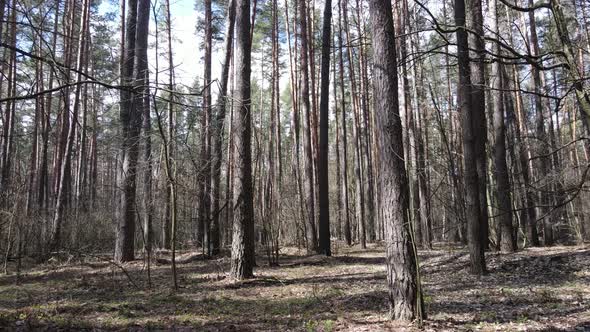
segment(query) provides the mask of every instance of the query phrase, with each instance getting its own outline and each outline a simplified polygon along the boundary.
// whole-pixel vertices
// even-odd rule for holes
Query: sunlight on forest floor
[[[234,283],[225,278],[229,263],[228,257],[206,260],[197,260],[178,266],[180,290],[172,294],[170,265],[155,264],[152,268],[152,291],[147,288],[147,275],[143,261],[124,265],[129,278],[116,266],[94,258],[65,264],[40,266],[21,275],[18,282],[15,275],[0,276],[0,327],[17,330],[98,329],[114,330],[121,329],[137,331],[157,329],[220,331],[408,331],[419,330],[417,326],[396,325],[386,320],[388,310],[383,247],[371,246],[367,251],[338,245],[334,257],[302,256],[294,249],[283,250],[279,267],[269,267],[264,256],[258,258],[257,279]],[[527,249],[511,255],[487,253],[488,263],[491,274],[478,278],[467,273],[468,256],[464,249],[449,246],[420,252],[428,317],[423,328],[428,331],[480,330],[485,331],[589,331],[590,324],[590,247],[560,247]]]

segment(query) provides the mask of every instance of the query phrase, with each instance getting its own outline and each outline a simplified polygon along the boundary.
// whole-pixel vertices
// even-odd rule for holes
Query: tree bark
[[[472,108],[472,117],[474,132],[476,164],[477,168],[480,212],[480,230],[481,242],[485,251],[489,246],[489,229],[488,210],[487,187],[487,156],[486,152],[487,132],[485,92],[485,70],[485,50],[482,5],[482,0],[469,0],[469,20],[468,24],[475,33],[469,34],[472,39],[472,43],[471,48],[475,50],[475,59],[471,63],[471,80],[472,92],[471,96]]]
[[[459,82],[458,93],[459,107],[462,116],[464,179],[466,211],[470,260],[470,273],[481,275],[486,272],[484,249],[481,236],[482,216],[479,191],[479,183],[477,161],[477,143],[475,137],[477,133],[481,134],[473,121],[474,109],[471,97],[472,95],[472,88],[469,64],[469,53],[467,33],[465,27],[465,4],[464,0],[455,0],[455,24],[457,27],[457,50],[459,73]]]
[[[226,115],[227,101],[227,95],[229,71],[232,54],[232,50],[235,18],[235,0],[230,0],[228,7],[228,15],[226,24],[225,43],[225,56],[222,66],[220,90],[217,99],[216,114],[213,120],[212,127],[212,144],[211,148],[212,164],[211,194],[212,198],[211,246],[212,250],[211,254],[215,255],[219,254],[221,245],[220,224],[220,198],[221,188],[220,183],[221,173],[222,147],[224,131],[224,123]]]
[[[173,187],[172,183],[168,183],[167,188],[167,197],[166,214],[164,219],[163,232],[163,247],[170,250],[173,246],[173,237],[174,229],[172,220],[172,216],[175,211],[172,204],[174,200],[173,194]],[[166,9],[166,28],[168,64],[168,90],[172,92],[174,87],[174,66],[172,48],[172,34],[170,1],[166,0],[165,5]],[[175,139],[174,94],[172,93],[167,104],[168,122],[168,126],[167,130],[169,139],[168,154],[172,161],[174,158],[175,152],[173,143]]]
[[[318,159],[319,205],[319,252],[327,256],[331,256],[330,241],[330,224],[329,201],[329,184],[328,159],[329,151],[328,147],[329,133],[329,94],[330,64],[331,30],[331,19],[332,15],[331,8],[331,0],[325,0],[324,9],[322,40],[321,77],[320,104],[320,127]]]
[[[389,289],[390,319],[410,321],[422,318],[423,304],[419,281],[417,277],[417,265],[415,249],[412,243],[408,216],[409,202],[408,181],[403,160],[404,152],[402,134],[402,126],[399,114],[397,70],[394,27],[393,23],[391,3],[385,0],[370,0],[369,5],[372,22],[371,28],[373,44],[374,73],[373,77],[374,109],[378,118],[377,129],[379,133],[379,149],[381,153],[380,166],[382,201],[386,246],[387,280]]]
[[[137,18],[137,29],[135,46],[137,60],[134,72],[136,89],[135,102],[142,120],[144,148],[143,155],[143,159],[145,163],[145,169],[143,173],[143,182],[144,196],[142,200],[144,222],[143,227],[144,246],[147,252],[151,252],[153,242],[152,209],[152,172],[151,149],[151,124],[150,107],[149,74],[147,50],[148,50],[148,39],[150,15],[150,0],[139,0]]]
[[[141,122],[141,116],[138,112],[135,102],[135,92],[129,89],[123,89],[121,93],[121,103],[120,118],[122,129],[121,155],[122,159],[122,169],[119,187],[121,191],[118,224],[115,251],[115,261],[120,262],[130,261],[134,259],[134,244],[136,208],[136,183],[137,163],[139,152],[139,145]],[[129,87],[133,86],[133,74],[135,66],[135,52],[137,13],[137,0],[128,0],[127,5],[126,32],[125,37],[126,43],[124,57],[123,80],[125,85]]]
[[[541,95],[542,91],[541,74],[538,68],[531,66],[531,70],[533,78],[533,89],[535,92],[534,98],[535,110],[535,131],[538,142],[538,152],[540,156],[538,164],[541,178],[545,177],[551,170],[550,160],[547,156],[549,153],[549,142],[545,127],[544,107]],[[549,186],[546,179],[541,179],[541,187],[542,192],[539,195],[539,200],[540,206],[538,209],[538,214],[543,220],[544,245],[552,245],[553,241],[552,222],[549,213],[550,196],[548,192]],[[532,11],[528,13],[530,33],[531,52],[533,56],[539,55],[540,51],[537,33],[536,20]],[[529,0],[529,7],[533,4],[532,0]]]
[[[509,253],[515,251],[515,242],[513,234],[512,219],[511,187],[507,163],[506,150],[506,134],[504,108],[504,99],[503,72],[501,62],[495,61],[492,65],[493,110],[494,140],[494,164],[495,168],[494,177],[496,188],[498,203],[498,223],[500,226],[500,244],[501,251]],[[497,8],[497,1],[495,0],[490,3],[490,12],[492,19],[492,30],[499,35],[499,29],[498,16],[496,12]],[[493,47],[494,53],[500,54],[500,44],[494,43]]]
[[[338,19],[339,37],[339,75],[341,95],[341,131],[339,134],[341,138],[342,152],[342,181],[340,190],[343,199],[344,215],[344,237],[346,242],[349,247],[352,243],[352,238],[350,220],[348,188],[348,148],[347,137],[346,110],[344,73],[343,54],[343,48],[344,46],[342,28],[342,0],[338,0],[339,20]]]
[[[233,127],[234,135],[234,140],[233,144],[235,163],[233,180],[234,188],[232,207],[234,217],[233,226],[233,237],[231,255],[231,268],[230,275],[236,279],[253,278],[253,270],[255,263],[253,194],[252,189],[251,129],[251,89],[250,85],[251,67],[251,51],[250,28],[250,0],[236,0],[236,20],[235,24],[237,45],[236,50],[235,74],[237,83],[235,98]]]
[[[77,85],[75,89],[73,108],[68,131],[64,154],[61,159],[59,183],[57,193],[57,197],[50,241],[50,250],[55,251],[61,244],[61,234],[64,220],[65,208],[67,201],[67,195],[69,191],[67,187],[69,182],[68,175],[71,168],[71,157],[75,138],[76,126],[79,111],[82,85]],[[86,32],[88,31],[90,5],[89,0],[84,0],[82,10],[82,15],[80,21],[81,28],[78,43],[78,49],[76,71],[77,69],[76,81],[78,82],[82,80],[83,65],[86,57],[85,51],[85,47],[87,40]],[[64,116],[70,118],[69,103],[65,102],[65,109]]]
[[[205,21],[204,42],[205,46],[204,59],[203,104],[201,119],[201,146],[200,157],[202,166],[199,193],[198,197],[199,201],[199,229],[202,230],[201,239],[204,253],[208,255],[212,254],[210,227],[210,218],[211,202],[210,198],[211,186],[211,134],[210,130],[211,126],[211,91],[210,87],[211,77],[212,35],[212,13],[211,0],[204,0],[205,10]]]
[[[360,104],[357,87],[354,66],[354,60],[352,47],[348,46],[347,58],[349,66],[349,70],[353,116],[353,133],[355,157],[355,164],[354,168],[356,187],[356,216],[358,228],[358,238],[362,249],[366,249],[365,212],[365,204],[363,178],[363,164],[362,159],[363,155],[360,131]],[[347,43],[349,45],[353,43],[350,33],[350,27],[348,23],[348,14],[347,9],[348,3],[346,0],[342,9],[343,20]]]
[[[301,60],[300,67],[302,74],[300,78],[300,97],[302,100],[303,114],[304,118],[303,125],[304,163],[304,194],[306,202],[306,213],[305,218],[307,222],[306,228],[307,246],[307,251],[310,253],[318,251],[318,243],[315,218],[314,179],[312,141],[312,116],[313,110],[310,104],[309,71],[308,63],[309,51],[307,28],[307,17],[306,0],[299,0],[299,24],[301,44]]]

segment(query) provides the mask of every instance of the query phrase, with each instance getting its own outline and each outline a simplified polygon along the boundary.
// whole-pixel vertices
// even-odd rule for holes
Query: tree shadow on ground
[[[133,330],[136,326],[163,329],[174,327],[214,331],[269,330],[305,330],[317,322],[333,321],[343,317],[356,324],[373,324],[365,317],[386,317],[389,307],[383,256],[342,255],[329,258],[318,256],[281,256],[281,268],[262,266],[255,279],[237,283],[222,281],[229,266],[227,257],[178,265],[181,288],[177,293],[170,292],[171,276],[170,265],[155,265],[152,272],[153,289],[148,291],[144,267],[137,263],[126,266],[127,274],[141,287],[137,289],[130,285],[126,275],[116,268],[83,269],[73,268],[42,274],[24,275],[19,286],[14,286],[10,277],[0,277],[0,325],[24,321],[32,326],[51,326],[69,329],[100,328]],[[425,299],[430,320],[427,324],[447,326],[452,330],[469,328],[480,323],[550,322],[565,316],[575,316],[590,311],[588,298],[564,297],[551,290],[544,290],[545,286],[560,286],[574,281],[590,284],[588,274],[577,274],[586,267],[580,262],[590,261],[590,250],[532,256],[525,253],[510,255],[489,254],[491,274],[480,279],[465,272],[466,251],[453,252],[431,251],[420,255],[423,269]],[[319,266],[318,275],[302,275],[295,267],[306,271],[309,266]],[[590,321],[576,324],[582,330],[590,328]],[[368,266],[379,266],[379,269],[367,270]],[[297,272],[291,277],[285,271]],[[284,273],[274,275],[275,270]]]
[[[481,323],[491,323],[495,324],[516,323],[534,326],[536,324],[545,325],[571,317],[575,317],[590,312],[590,300],[584,290],[575,291],[575,285],[590,285],[589,273],[578,273],[587,270],[587,263],[590,259],[590,250],[574,250],[555,253],[530,254],[525,252],[508,255],[494,254],[487,255],[491,266],[489,275],[478,277],[468,274],[464,268],[466,257],[456,256],[456,260],[446,259],[433,265],[426,265],[424,271],[426,281],[425,290],[428,295],[428,312],[433,316],[441,317],[442,322],[457,327],[470,328]],[[562,331],[559,327],[546,329],[546,331]]]

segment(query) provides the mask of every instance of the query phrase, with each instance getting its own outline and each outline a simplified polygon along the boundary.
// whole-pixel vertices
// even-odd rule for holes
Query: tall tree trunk
[[[359,61],[360,101],[362,114],[359,116],[360,124],[364,128],[360,134],[363,153],[362,158],[364,163],[363,168],[366,179],[364,183],[366,190],[364,197],[366,197],[365,212],[366,210],[365,235],[369,241],[374,241],[376,236],[375,232],[374,211],[375,211],[373,182],[374,182],[373,173],[373,162],[370,147],[372,143],[371,125],[369,119],[369,101],[370,97],[369,92],[368,71],[368,67],[366,58],[365,39],[366,34],[363,27],[363,17],[361,14],[362,6],[362,2],[356,0],[356,20],[359,39]]]
[[[319,252],[327,256],[331,256],[330,241],[330,225],[329,202],[329,180],[328,163],[329,151],[328,147],[329,135],[329,92],[330,64],[331,30],[331,19],[332,15],[331,6],[331,0],[325,0],[324,6],[322,40],[321,77],[320,104],[320,130],[318,158],[319,206]]]
[[[275,107],[273,116],[276,122],[273,133],[276,143],[276,150],[273,152],[276,160],[276,168],[275,177],[274,208],[275,210],[273,223],[276,227],[273,236],[274,256],[275,262],[278,266],[279,250],[279,241],[281,234],[282,222],[281,213],[282,187],[283,183],[282,148],[282,135],[281,118],[280,95],[280,62],[279,21],[278,0],[273,0],[272,4],[273,18],[273,28],[274,32],[273,39],[273,90],[273,95]]]
[[[481,134],[473,119],[475,112],[472,101],[472,87],[470,73],[468,39],[465,27],[465,4],[464,0],[455,0],[455,23],[456,27],[459,76],[458,96],[460,111],[462,116],[463,144],[464,182],[465,192],[466,212],[468,231],[468,236],[470,259],[470,272],[474,274],[484,274],[486,270],[484,248],[481,235],[482,231],[482,215],[479,191],[479,182],[477,162],[477,148],[476,135]]]
[[[49,169],[48,171],[49,149],[50,125],[53,97],[53,93],[48,93],[45,97],[45,110],[43,118],[42,137],[43,145],[41,151],[39,171],[38,190],[38,206],[43,209],[43,213],[47,213],[47,209],[49,204]],[[57,42],[59,15],[60,0],[55,0],[55,7],[53,27],[52,49],[56,49]],[[47,87],[49,89],[53,88],[54,76],[54,72],[52,69],[49,73],[48,83]],[[44,220],[42,227],[42,241],[45,242],[47,233],[47,222]]]
[[[201,147],[200,158],[203,166],[201,174],[199,194],[199,229],[202,229],[201,239],[204,253],[208,255],[212,255],[212,250],[210,238],[210,213],[211,169],[210,165],[211,155],[211,137],[210,133],[211,117],[211,91],[210,87],[211,77],[212,34],[212,15],[211,0],[205,0],[205,21],[204,42],[205,46],[204,59],[204,70],[203,111],[201,115]]]
[[[96,86],[92,86],[92,97],[91,97],[94,102],[92,104],[92,133],[90,145],[90,165],[89,180],[90,196],[91,208],[95,209],[97,206],[97,202],[98,172],[98,145],[97,147],[98,139],[98,131],[99,133],[98,119],[97,110],[98,112],[97,102],[95,102],[97,97]],[[95,66],[93,61],[91,73],[94,77],[94,70]]]
[[[506,148],[506,134],[504,108],[504,99],[503,72],[501,62],[495,61],[492,65],[493,110],[494,140],[494,164],[495,168],[494,177],[498,201],[498,216],[501,236],[499,244],[502,252],[512,252],[516,249],[512,224],[512,214],[511,191],[510,181],[507,163]],[[492,29],[494,33],[499,34],[499,27],[497,11],[497,2],[494,0],[490,5],[490,14],[492,18]],[[493,48],[495,53],[499,55],[501,51],[499,43],[494,43]]]
[[[174,161],[175,151],[174,147],[175,135],[174,102],[174,64],[172,50],[172,37],[171,16],[170,1],[166,0],[165,4],[166,16],[166,29],[168,65],[168,89],[171,93],[170,97],[167,104],[168,122],[168,128],[167,128],[169,140],[168,153],[170,159]],[[163,232],[163,247],[170,250],[173,246],[173,237],[174,229],[172,219],[175,209],[172,203],[175,202],[175,197],[173,197],[173,185],[170,181],[167,185],[167,197],[166,214],[164,219]]]
[[[471,61],[471,72],[472,92],[471,96],[472,104],[472,117],[474,132],[476,164],[477,168],[480,212],[480,233],[482,245],[485,251],[489,245],[489,231],[487,189],[487,157],[486,150],[487,132],[485,92],[485,52],[482,4],[482,0],[469,0],[469,20],[468,24],[475,33],[469,34],[472,38],[472,42],[471,48],[475,50],[475,61]]]
[[[340,190],[343,199],[344,215],[344,237],[346,242],[349,247],[352,243],[349,206],[348,185],[348,150],[347,135],[346,112],[346,98],[344,77],[343,50],[344,46],[342,28],[342,0],[338,0],[339,18],[338,24],[339,32],[339,75],[341,95],[341,131],[338,135],[341,137],[342,153],[342,181]]]
[[[51,235],[50,248],[52,251],[57,249],[61,244],[61,236],[67,199],[69,178],[68,174],[71,167],[71,156],[73,148],[75,136],[75,129],[79,111],[82,86],[78,84],[75,89],[73,108],[69,126],[64,154],[61,160],[59,182],[57,193],[57,197]],[[83,67],[87,54],[85,54],[86,47],[89,18],[90,5],[89,0],[84,0],[82,8],[82,14],[80,22],[81,27],[78,42],[78,49],[76,71],[77,71],[76,82],[80,82],[82,78]],[[69,103],[65,102],[65,109],[64,116],[70,117]]]
[[[337,212],[336,235],[339,240],[343,239],[342,233],[343,215],[343,199],[341,190],[342,184],[342,176],[341,178],[342,171],[341,150],[340,127],[340,114],[338,106],[338,84],[336,64],[336,59],[332,60],[333,83],[333,87],[332,89],[334,101],[335,133],[336,170],[336,180],[337,202]],[[333,45],[336,45],[336,35],[334,32],[332,41]]]
[[[504,73],[502,76],[504,89],[510,89],[515,91],[514,96],[510,95],[505,95],[505,102],[506,112],[514,122],[514,132],[517,145],[519,148],[518,159],[517,161],[521,169],[523,197],[524,206],[523,213],[524,218],[526,239],[525,245],[539,246],[539,239],[537,229],[537,217],[535,205],[537,200],[536,193],[532,190],[531,183],[533,175],[533,163],[531,159],[531,154],[529,142],[524,136],[527,132],[525,119],[523,113],[523,104],[520,83],[520,77],[516,65],[512,65],[509,71],[502,67]],[[514,44],[511,30],[509,30],[509,40],[511,44]],[[511,22],[510,11],[506,11],[506,19]],[[514,114],[514,116],[509,115]]]
[[[44,100],[42,96],[38,96],[35,100],[35,110],[33,122],[33,128],[31,136],[32,142],[29,164],[28,184],[26,206],[26,215],[30,216],[34,207],[35,199],[35,185],[37,180],[38,168],[39,132],[42,127],[43,122],[44,104]],[[44,90],[43,73],[43,63],[40,61],[35,61],[35,79],[37,84],[36,91],[38,93]],[[38,56],[41,56],[42,52],[42,38],[40,36],[35,38],[35,48]],[[2,19],[2,15],[0,15],[0,22]]]
[[[358,227],[358,236],[361,248],[366,249],[365,214],[365,205],[363,179],[364,174],[363,169],[362,157],[363,157],[360,133],[360,104],[356,82],[356,77],[354,67],[354,60],[352,47],[348,47],[347,58],[349,66],[349,72],[351,88],[351,94],[353,114],[353,135],[355,151],[355,164],[356,200],[356,216]],[[342,11],[344,27],[346,34],[347,45],[351,45],[353,41],[350,34],[350,27],[348,23],[348,16],[347,9],[348,3],[346,0]]]
[[[82,122],[79,131],[80,140],[78,148],[78,157],[75,181],[75,210],[76,218],[79,218],[79,213],[87,210],[86,202],[87,200],[86,194],[87,156],[87,149],[88,105],[88,85],[83,85],[83,92],[84,99],[82,107]],[[88,75],[89,61],[89,51],[91,40],[91,35],[89,31],[86,31],[86,40],[83,51],[86,55],[82,67],[85,75]],[[74,230],[74,235],[76,234],[77,230]]]
[[[14,129],[16,120],[15,117],[15,105],[16,101],[12,100],[7,102],[5,107],[3,120],[1,153],[0,158],[0,208],[5,208],[8,201],[10,191],[12,167],[14,148]],[[16,72],[17,62],[16,51],[13,50],[8,52],[9,60],[8,58],[7,94],[10,98],[16,95]],[[13,2],[9,15],[11,23],[7,32],[10,44],[16,47],[17,43],[16,28],[16,7]]]
[[[533,89],[535,92],[534,98],[535,108],[535,131],[539,143],[537,152],[541,156],[539,159],[539,165],[540,177],[542,178],[549,174],[551,169],[550,160],[548,156],[549,150],[549,143],[545,128],[544,106],[541,95],[542,91],[541,74],[538,68],[531,66],[533,81]],[[539,195],[539,217],[543,219],[544,241],[544,245],[552,245],[553,241],[552,222],[550,216],[550,208],[547,206],[550,204],[549,187],[548,181],[545,179],[541,181],[541,188],[542,192]],[[535,22],[534,12],[529,12],[530,42],[532,47],[531,52],[533,56],[539,55],[540,51],[537,33],[536,20]],[[529,0],[529,7],[533,4],[532,0]]]
[[[309,253],[318,251],[318,245],[315,216],[314,181],[312,141],[312,116],[313,110],[310,104],[309,71],[308,62],[309,54],[309,50],[307,28],[307,17],[306,0],[299,0],[299,24],[301,43],[301,60],[300,67],[302,74],[300,78],[301,82],[300,98],[302,99],[303,115],[304,118],[303,123],[304,168],[304,194],[306,201],[306,214],[305,218],[307,222],[306,228],[307,236],[307,249]]]
[[[299,108],[299,92],[298,77],[296,68],[297,58],[297,48],[298,42],[297,33],[293,33],[294,41],[294,47],[292,47],[291,40],[291,33],[289,17],[289,6],[286,0],[285,1],[285,22],[287,33],[287,39],[289,55],[289,68],[292,106],[291,115],[292,139],[294,143],[292,149],[292,159],[291,166],[295,175],[297,197],[298,199],[298,212],[301,225],[297,225],[297,241],[298,245],[301,243],[299,234],[306,228],[307,221],[305,217],[305,203],[303,200],[303,195],[302,180],[300,164],[300,131]],[[295,14],[293,18],[293,28],[296,32],[297,20],[297,10],[295,10]],[[297,8],[296,1],[294,6]]]
[[[236,53],[235,73],[237,86],[235,98],[233,127],[234,137],[233,147],[234,151],[235,165],[233,178],[234,186],[233,200],[231,208],[234,216],[233,227],[233,235],[231,255],[231,268],[230,275],[236,279],[253,278],[253,268],[255,264],[254,223],[252,180],[251,137],[251,89],[250,85],[251,67],[251,55],[250,22],[249,18],[250,10],[250,0],[237,0],[236,5],[236,14],[235,33],[237,42]]]
[[[68,132],[70,127],[70,116],[69,112],[70,104],[70,88],[66,87],[61,95],[61,99],[63,106],[58,114],[58,128],[59,133],[56,139],[56,147],[54,150],[53,173],[53,192],[57,197],[58,193],[62,174],[68,175],[64,183],[63,194],[64,199],[67,205],[70,188],[70,165],[69,161],[63,174],[61,171],[61,166],[63,163],[63,159],[66,155],[66,149]],[[76,12],[76,1],[66,1],[62,21],[64,52],[64,61],[66,65],[73,67],[72,60],[74,49],[74,32],[76,24],[74,23]],[[65,71],[61,77],[58,76],[58,82],[61,78],[61,83],[71,81],[71,75],[70,71]]]
[[[523,184],[525,192],[526,209],[528,218],[526,228],[527,240],[531,246],[538,246],[540,245],[537,227],[537,211],[535,207],[538,198],[531,185],[533,178],[533,162],[529,142],[522,136],[527,133],[526,126],[526,122],[523,107],[522,95],[517,91],[515,104],[516,114],[516,127],[517,141],[521,142],[521,149],[519,157],[519,161],[522,169]],[[518,91],[520,88],[518,71],[514,66],[513,70],[515,87]],[[507,79],[507,84],[511,81]]]
[[[445,45],[445,67],[447,86],[447,98],[449,118],[449,134],[446,141],[447,150],[449,159],[449,177],[453,183],[451,194],[453,201],[453,207],[456,220],[455,224],[453,225],[452,240],[456,241],[460,240],[466,244],[465,230],[466,224],[464,191],[461,187],[460,177],[462,179],[463,171],[461,163],[455,163],[454,154],[462,155],[462,147],[460,142],[461,132],[459,129],[459,112],[455,110],[453,99],[451,75],[451,70],[449,55],[449,47]],[[446,6],[446,1],[443,1],[443,14],[446,18],[448,14]]]
[[[406,37],[409,30],[409,14],[406,5],[406,1],[397,2],[397,17],[396,25],[399,38],[399,54],[403,60],[401,65],[402,69],[402,80],[404,100],[404,111],[406,126],[406,132],[404,146],[406,161],[406,169],[408,174],[410,185],[410,214],[416,242],[418,246],[422,246],[422,225],[419,213],[421,204],[419,192],[419,188],[417,168],[416,141],[416,125],[414,117],[414,108],[411,95],[412,91],[409,78],[410,75],[407,66],[407,44]]]
[[[376,127],[379,132],[379,148],[381,153],[380,168],[382,199],[386,246],[387,280],[389,289],[390,317],[395,320],[413,321],[415,319],[421,320],[423,316],[423,304],[419,280],[417,276],[417,264],[415,247],[412,242],[408,216],[409,204],[408,179],[405,169],[401,120],[399,116],[397,69],[395,46],[395,38],[391,2],[382,0],[370,0],[369,4],[372,26],[374,72],[373,76],[374,108],[379,120]]]
[[[139,0],[138,11],[136,42],[135,42],[137,62],[134,72],[136,91],[135,100],[137,111],[141,116],[142,121],[144,146],[143,157],[145,164],[145,169],[143,173],[143,184],[144,196],[142,200],[143,214],[143,233],[144,247],[149,255],[151,252],[153,242],[152,209],[152,172],[151,149],[151,127],[150,104],[149,76],[148,59],[147,53],[148,47],[148,39],[150,15],[150,0]]]
[[[139,145],[141,122],[141,114],[138,114],[134,91],[129,88],[133,86],[133,77],[136,55],[135,51],[137,12],[137,0],[128,0],[127,5],[126,31],[125,38],[126,43],[124,57],[123,79],[127,89],[121,90],[121,103],[120,118],[122,129],[121,155],[122,161],[122,169],[119,187],[121,191],[115,251],[115,261],[124,262],[134,260],[135,217],[137,212],[136,205],[136,183],[137,163],[139,152]]]
[[[568,65],[568,74],[574,83],[573,86],[581,113],[581,119],[587,133],[590,134],[590,94],[588,91],[588,86],[585,82],[583,70],[579,72],[576,59],[576,54],[574,50],[574,45],[569,34],[567,23],[560,0],[553,0],[549,2],[553,15],[558,36],[563,48],[565,55],[565,59]],[[589,153],[590,148],[590,144],[586,144],[586,153]],[[532,0],[529,0],[529,7],[532,3]],[[532,11],[528,15],[535,15]]]
[[[222,66],[220,90],[217,98],[216,113],[212,125],[212,144],[211,148],[212,164],[211,194],[212,198],[212,204],[211,241],[212,255],[218,255],[221,246],[220,223],[220,198],[221,188],[220,183],[221,173],[222,147],[227,104],[227,92],[229,72],[232,55],[233,36],[234,32],[235,14],[235,0],[230,0],[228,7],[228,15],[226,24],[225,43],[225,56]]]

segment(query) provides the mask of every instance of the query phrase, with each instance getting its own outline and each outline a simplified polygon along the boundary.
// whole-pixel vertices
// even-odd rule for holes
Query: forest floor
[[[94,330],[263,331],[505,331],[590,331],[590,246],[533,248],[511,254],[487,253],[489,275],[478,278],[467,273],[468,257],[466,250],[458,247],[446,246],[420,252],[425,300],[428,317],[423,326],[394,324],[387,320],[388,306],[383,246],[371,246],[366,250],[337,246],[333,257],[305,256],[292,249],[282,251],[279,267],[269,267],[264,257],[259,257],[254,279],[238,283],[228,281],[229,258],[199,259],[178,266],[179,290],[172,293],[170,265],[154,264],[151,269],[152,288],[148,290],[146,269],[143,260],[126,264],[121,268],[97,257],[73,258],[67,263],[52,262],[27,270],[20,275],[0,276],[0,330]]]

